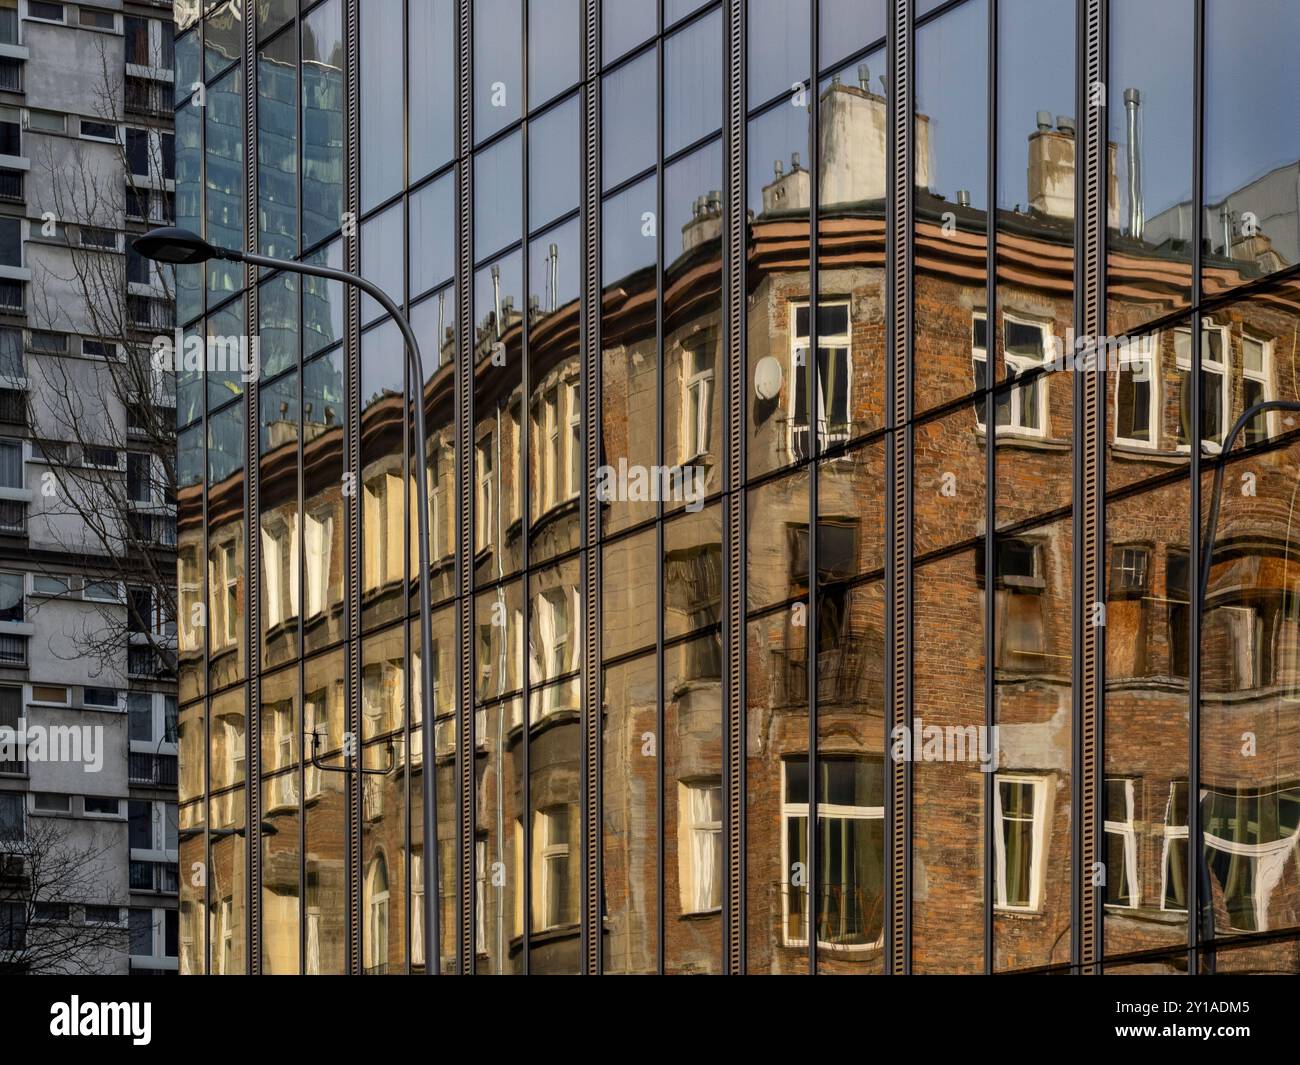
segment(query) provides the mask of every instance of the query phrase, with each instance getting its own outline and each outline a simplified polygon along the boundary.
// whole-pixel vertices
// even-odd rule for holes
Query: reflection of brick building
[[[422,971],[424,892],[437,889],[441,972],[919,972],[1078,966],[1084,937],[1099,932],[1103,958],[1176,969],[1185,963],[1193,894],[1208,900],[1214,935],[1265,934],[1297,924],[1290,426],[1283,414],[1253,424],[1228,479],[1202,640],[1197,640],[1190,439],[1205,440],[1199,505],[1207,507],[1209,469],[1228,424],[1259,398],[1293,398],[1297,310],[1290,276],[1205,306],[1210,327],[1192,336],[1189,262],[1172,246],[1113,234],[1106,276],[1110,330],[1132,335],[1123,366],[1094,378],[1046,364],[1076,330],[1085,300],[1082,235],[1120,222],[1117,146],[1091,147],[1102,205],[1076,220],[1076,177],[1087,138],[1065,115],[1036,129],[1016,117],[1027,195],[1015,209],[948,196],[929,158],[953,125],[915,114],[909,229],[901,235],[887,146],[897,131],[865,63],[825,79],[810,106],[816,121],[779,101],[746,121],[755,145],[785,139],[747,195],[727,170],[723,132],[705,129],[620,183],[539,220],[528,192],[542,178],[507,124],[473,158],[474,218],[443,218],[464,256],[417,292],[415,197],[456,181],[452,170],[409,192],[406,288],[429,360],[421,400],[429,423],[438,884],[425,885],[411,472],[403,373],[392,324],[350,315],[338,350],[338,420],[307,410],[306,363],[258,390],[257,616],[250,647],[206,644],[210,703],[188,690],[207,763],[208,915],[182,943],[208,936],[212,970],[260,964],[263,971]],[[233,809],[246,777],[230,762],[247,711],[211,671],[260,651],[256,857],[244,881]],[[1224,296],[1279,264],[1206,255],[1206,296]],[[257,886],[260,957],[226,953],[242,890]],[[243,602],[242,573],[227,581],[207,532],[207,574],[193,576],[215,609]],[[209,525],[244,492],[236,463],[212,466],[206,491]],[[1084,469],[1087,399],[1096,385],[1106,415],[1100,470]],[[643,491],[596,496],[600,467],[644,473]],[[1254,946],[1256,968],[1295,968],[1295,945],[1281,938]],[[526,202],[503,247],[478,247],[479,231]],[[892,759],[892,724],[939,731],[919,736],[910,763]],[[1088,677],[1097,680],[1101,750],[1083,732]],[[1105,513],[1095,564],[1084,503],[1091,488]],[[984,725],[997,727],[995,773],[978,763]],[[704,5],[677,33],[703,32],[725,9]],[[1084,663],[1083,632],[1103,631],[1104,662]],[[377,202],[361,210],[372,233],[398,208]],[[1208,840],[1203,858],[1187,840],[1197,810]],[[203,522],[182,522],[182,558]],[[1083,603],[1090,566],[1105,591]],[[1199,723],[1200,762],[1192,767],[1190,722]],[[911,316],[899,318],[900,262]],[[1099,864],[1091,865],[1085,830],[1096,830]]]

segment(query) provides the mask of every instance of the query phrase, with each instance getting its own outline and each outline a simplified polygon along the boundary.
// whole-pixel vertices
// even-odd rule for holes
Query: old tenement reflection
[[[1198,956],[1208,970],[1297,971],[1295,936],[1228,949],[1235,937],[1300,929],[1300,563],[1294,564],[1300,413],[1259,414],[1224,452],[1230,426],[1257,401],[1300,399],[1296,136],[1255,121],[1255,93],[1293,99],[1300,86],[1277,40],[1300,29],[1277,4],[1256,63],[1226,0],[1206,0],[1205,70],[1205,203],[1192,190],[1196,65],[1193,0],[1110,3],[1108,125],[1104,134],[1106,372],[1061,368],[1083,313],[1076,5],[1068,0],[998,0],[914,5],[911,208],[905,244],[911,335],[891,352],[891,120],[884,2],[747,3],[741,242],[728,245],[727,5],[686,2],[602,7],[600,67],[584,82],[578,0],[473,2],[471,121],[459,130],[456,4],[366,0],[357,42],[343,40],[341,2],[258,4],[256,71],[222,51],[213,15],[181,37],[215,92],[258,92],[258,205],[242,203],[239,109],[220,108],[188,139],[178,110],[179,168],[203,184],[208,236],[253,209],[264,248],[362,268],[407,307],[424,350],[425,381],[411,381],[398,329],[374,301],[288,274],[244,278],[210,264],[181,317],[199,335],[237,331],[255,309],[264,349],[260,381],[180,381],[181,866],[183,971],[576,973],[587,969],[583,914],[599,907],[599,965],[607,973],[722,973],[735,934],[750,973],[889,972],[889,911],[904,907],[915,973],[1068,968],[1082,929],[1077,889],[1097,884],[1101,963],[1144,952],[1126,971],[1186,971],[1189,936],[1222,946]],[[731,594],[741,603],[744,911],[728,929],[728,653],[723,629]],[[1077,867],[1078,791],[1086,776],[1080,626],[1102,623],[1099,871]],[[429,459],[433,721],[423,721],[416,577],[416,446]],[[1086,603],[1076,532],[1089,477],[1105,505],[1099,603]],[[1078,428],[1091,382],[1104,395],[1104,461],[1084,472]],[[1224,483],[1199,634],[1195,522],[1205,533],[1217,463]],[[907,737],[889,732],[894,647],[906,640]],[[423,788],[435,788],[438,883],[424,882]],[[907,820],[908,893],[890,879],[892,817]],[[599,97],[595,171],[583,173],[585,91]],[[348,48],[358,55],[360,130],[344,124]],[[425,959],[423,898],[438,892],[439,956]],[[744,325],[741,374],[729,372],[729,308]],[[891,371],[906,356],[909,405],[894,418]],[[728,409],[741,411],[739,482],[730,473]],[[731,554],[726,522],[739,502],[745,549]],[[410,440],[412,403],[423,402],[429,438]],[[893,773],[907,773],[902,810],[887,803]],[[421,757],[423,727],[433,728],[434,766]],[[908,589],[892,613],[894,564]],[[255,905],[260,959],[244,932]]]

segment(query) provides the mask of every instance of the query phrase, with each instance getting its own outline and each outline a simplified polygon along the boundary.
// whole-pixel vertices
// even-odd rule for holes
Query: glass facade
[[[256,336],[259,372],[180,380],[180,970],[187,973],[937,973],[1127,971],[1300,971],[1300,581],[1289,569],[1300,440],[1291,408],[1240,415],[1264,400],[1298,403],[1300,136],[1258,101],[1296,100],[1298,13],[1283,0],[1262,0],[1247,32],[1229,0],[658,0],[258,0],[255,20],[210,3],[178,27],[177,209],[213,243],[360,271],[405,309],[423,348],[423,380],[413,379],[398,327],[375,301],[339,284],[217,261],[178,272],[178,320],[196,337]],[[422,693],[416,538],[420,448],[428,471],[433,690]],[[436,892],[436,958],[426,956],[425,892]],[[426,440],[411,432],[414,402],[425,409]]]

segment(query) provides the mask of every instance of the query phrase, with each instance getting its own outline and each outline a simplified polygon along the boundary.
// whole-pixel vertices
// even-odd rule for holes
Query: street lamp
[[[433,715],[431,711],[432,681],[431,595],[429,582],[428,477],[423,390],[424,376],[422,358],[412,327],[393,300],[378,286],[357,274],[333,268],[213,246],[192,231],[176,227],[161,227],[134,239],[133,246],[144,258],[175,265],[195,265],[213,258],[315,276],[352,285],[376,299],[402,330],[415,387],[414,417],[418,457],[418,538],[421,666],[423,797],[423,841],[425,965],[427,975],[438,972],[438,944],[437,865],[434,770],[435,748]]]

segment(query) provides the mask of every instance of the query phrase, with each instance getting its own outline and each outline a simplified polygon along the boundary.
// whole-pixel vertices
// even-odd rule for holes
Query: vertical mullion
[[[600,402],[600,162],[598,143],[600,116],[599,39],[599,0],[586,0],[584,5],[582,93],[583,136],[582,141],[581,238],[583,268],[580,313],[580,400],[583,404],[582,439],[584,460],[581,493],[581,564],[585,601],[583,635],[583,714],[584,742],[583,784],[586,890],[584,894],[582,972],[596,975],[602,971],[603,923],[601,908],[603,874],[600,805],[602,773],[601,762],[602,687],[600,625],[600,508],[595,489],[600,452],[601,407]]]
[[[664,236],[664,94],[664,0],[657,0],[656,75],[656,205],[655,328],[656,376],[656,464],[664,461]],[[665,862],[665,726],[666,722],[664,672],[665,666],[663,612],[664,508],[662,499],[655,504],[656,555],[656,744],[657,874],[662,885]],[[662,889],[656,892],[656,971],[662,975],[665,971],[665,898]]]
[[[819,123],[819,43],[820,3],[812,0],[810,9],[809,118],[810,189],[809,204],[809,305],[808,344],[805,354],[805,391],[808,432],[808,496],[807,577],[808,615],[806,619],[806,692],[808,719],[808,811],[805,878],[807,897],[805,916],[807,928],[808,974],[815,975],[817,971],[817,855],[817,606],[818,458],[820,450],[818,372],[818,312],[819,178],[821,169]]]
[[[402,830],[404,849],[404,973],[411,974],[413,952],[412,803],[413,793],[411,772],[413,703],[411,696],[413,688],[413,650],[410,602],[410,579],[404,581],[403,619],[403,735],[403,764],[406,769],[402,795],[404,814]],[[402,252],[403,289],[402,310],[409,319],[411,294],[410,271],[410,174],[409,3],[403,0],[402,7],[401,61],[403,72],[402,108],[403,179],[402,184],[403,243]],[[404,360],[406,378],[410,383],[404,395],[411,411],[412,427],[403,427],[404,451],[408,456],[404,490],[410,492],[416,464],[416,455],[427,452],[427,439],[417,437],[414,432],[414,404],[424,403],[424,380],[412,380],[409,354]],[[404,571],[410,567],[410,545],[413,535],[418,539],[418,522],[412,523],[409,512],[418,505],[418,485],[408,503],[406,521]],[[421,578],[418,551],[415,578],[417,583]],[[300,538],[305,546],[305,517],[299,508],[304,531]],[[307,601],[300,596],[300,605]]]
[[[475,355],[472,328],[472,143],[471,34],[472,0],[459,0],[458,74],[460,97],[457,149],[459,190],[457,297],[461,308],[458,315],[457,420],[460,510],[462,517],[456,565],[459,669],[456,768],[459,797],[457,845],[457,903],[458,921],[457,972],[471,975],[474,967],[474,871],[473,867],[474,817],[473,789],[474,771],[473,725],[474,710],[472,586],[475,524],[473,482],[473,396]]]
[[[261,641],[258,578],[260,558],[259,512],[258,419],[260,382],[247,381],[244,391],[246,465],[244,509],[246,536],[245,606],[244,617],[246,657],[249,682],[245,690],[245,822],[244,847],[247,873],[246,880],[245,930],[246,946],[245,971],[252,975],[261,975],[261,954],[260,767],[260,743]],[[246,247],[251,251],[259,250],[257,228],[258,200],[256,18],[244,19],[245,186],[245,215]],[[251,336],[258,335],[258,267],[244,266],[246,333]]]
[[[210,814],[211,766],[210,618],[211,588],[207,562],[210,550],[208,515],[210,498],[209,451],[210,418],[207,380],[202,378],[202,421],[203,453],[201,506],[202,526],[202,556],[199,562],[199,585],[202,590],[202,616],[205,622],[202,628],[202,683],[200,701],[203,706],[203,780],[202,787],[203,877],[200,919],[202,923],[202,974],[207,975],[211,970],[211,923],[209,917],[211,889],[211,818]],[[199,218],[203,235],[207,236],[206,191],[207,159],[207,130],[206,109],[198,121],[199,157],[200,161]],[[201,313],[197,322],[198,331],[206,337],[208,268],[205,264],[199,271]],[[206,95],[206,22],[201,22],[196,32],[199,42],[198,79]],[[194,106],[195,101],[192,95],[185,106]]]
[[[1202,890],[1209,891],[1208,876],[1202,881],[1205,862],[1200,797],[1200,642],[1204,608],[1200,575],[1202,546],[1201,527],[1202,418],[1200,381],[1201,369],[1201,323],[1204,209],[1204,160],[1205,0],[1195,0],[1193,99],[1192,260],[1191,371],[1189,385],[1191,391],[1190,492],[1189,558],[1197,562],[1196,594],[1190,595],[1189,654],[1189,713],[1187,811],[1188,833],[1187,877],[1188,919],[1188,975],[1198,974],[1202,951]],[[1208,952],[1205,958],[1213,966],[1214,953]],[[1206,939],[1213,937],[1213,926],[1210,922]],[[1226,455],[1218,460],[1225,464]]]
[[[911,396],[910,382],[912,301],[908,272],[908,254],[911,219],[911,139],[908,120],[910,109],[911,18],[909,0],[894,0],[889,9],[888,42],[888,168],[893,194],[886,204],[886,270],[889,397],[887,411],[890,520],[887,525],[886,579],[890,596],[887,607],[889,669],[886,676],[885,750],[890,750],[893,729],[908,725],[911,690],[911,508],[910,473],[912,457],[910,434]],[[886,797],[886,817],[890,824],[889,883],[892,896],[887,916],[887,973],[910,973],[911,869],[909,859],[910,846],[912,762],[905,759],[901,765],[891,759],[886,762],[890,785]]]
[[[523,7],[521,62],[521,88],[524,120],[521,125],[522,182],[521,193],[522,243],[521,262],[523,316],[521,324],[521,377],[517,475],[520,481],[521,519],[521,561],[522,581],[521,598],[522,638],[526,644],[530,621],[530,598],[531,580],[529,546],[531,537],[530,446],[530,336],[531,316],[530,293],[529,148],[528,19],[530,0],[525,0]],[[521,948],[521,973],[528,975],[530,940],[528,925],[531,886],[530,790],[529,780],[531,727],[530,700],[530,657],[524,649],[521,653],[522,718],[520,783],[521,823],[524,827],[523,868],[516,870],[516,877],[522,877],[519,887],[523,897],[525,917]],[[511,619],[507,616],[505,641],[509,658]],[[505,753],[503,749],[498,755],[504,767]],[[503,833],[506,822],[499,806]]]
[[[346,99],[345,140],[346,175],[345,208],[349,219],[359,218],[360,172],[359,109],[360,72],[359,63],[360,0],[345,0]],[[361,684],[361,553],[362,525],[360,492],[354,491],[350,499],[351,517],[350,540],[349,633],[347,643],[347,701],[344,732],[355,737],[359,731]],[[362,822],[360,788],[361,775],[353,773],[347,777],[346,851],[348,875],[347,925],[350,972],[359,973],[362,965],[360,922],[361,868],[360,835]],[[349,409],[358,413],[348,444],[350,466],[358,480],[361,470],[360,292],[350,284],[345,289],[346,313],[346,352],[350,390]],[[344,238],[345,268],[353,273],[360,271],[360,232],[354,224],[352,235]],[[349,756],[344,763],[351,769],[353,764]]]
[[[296,710],[297,766],[295,773],[298,802],[298,974],[306,975],[306,824],[305,663],[305,564],[300,561],[299,625],[298,629],[299,649],[296,673]],[[303,20],[296,18],[290,31],[294,38],[295,75],[294,118],[295,140],[295,246],[297,258],[302,258],[303,176],[303,149],[304,139],[301,36]],[[305,433],[302,428],[303,394],[305,372],[303,366],[306,275],[296,277],[297,291],[296,298],[298,329],[299,402],[298,413],[300,424],[298,454],[299,489],[299,521],[304,523],[303,506],[305,494]],[[305,537],[300,532],[299,543],[300,556],[305,555]],[[351,408],[345,403],[345,423],[352,423]]]
[[[985,344],[986,385],[984,414],[985,438],[984,633],[984,718],[987,735],[996,736],[997,715],[995,674],[996,650],[996,574],[997,472],[995,388],[1000,376],[996,352],[997,277],[996,226],[997,182],[997,40],[998,0],[988,0],[987,49],[986,229]],[[983,775],[983,940],[985,975],[995,970],[994,916],[995,849],[993,833],[1001,827],[994,824],[996,778],[991,772]]]
[[[1093,612],[1101,600],[1100,559],[1101,533],[1099,481],[1102,475],[1103,365],[1098,370],[1075,375],[1074,507],[1075,579],[1072,616],[1075,625],[1073,763],[1072,789],[1077,816],[1072,819],[1073,843],[1071,961],[1079,972],[1092,971],[1096,964],[1097,923],[1100,915],[1094,874],[1098,861],[1098,737],[1101,625]],[[1083,152],[1076,144],[1075,302],[1073,319],[1077,336],[1097,337],[1104,331],[1101,283],[1105,199],[1103,169],[1106,109],[1104,97],[1096,98],[1095,89],[1103,88],[1103,0],[1081,0],[1077,8],[1076,93]]]
[[[745,332],[744,312],[746,211],[745,206],[746,97],[744,80],[745,10],[740,0],[727,0],[726,141],[727,201],[725,211],[724,272],[725,298],[724,321],[726,330],[724,383],[726,410],[724,441],[726,464],[724,483],[726,577],[723,639],[727,658],[725,679],[725,740],[723,746],[725,786],[724,826],[727,858],[727,894],[724,906],[724,972],[735,976],[745,972],[744,739],[744,525],[743,520],[744,366]]]

